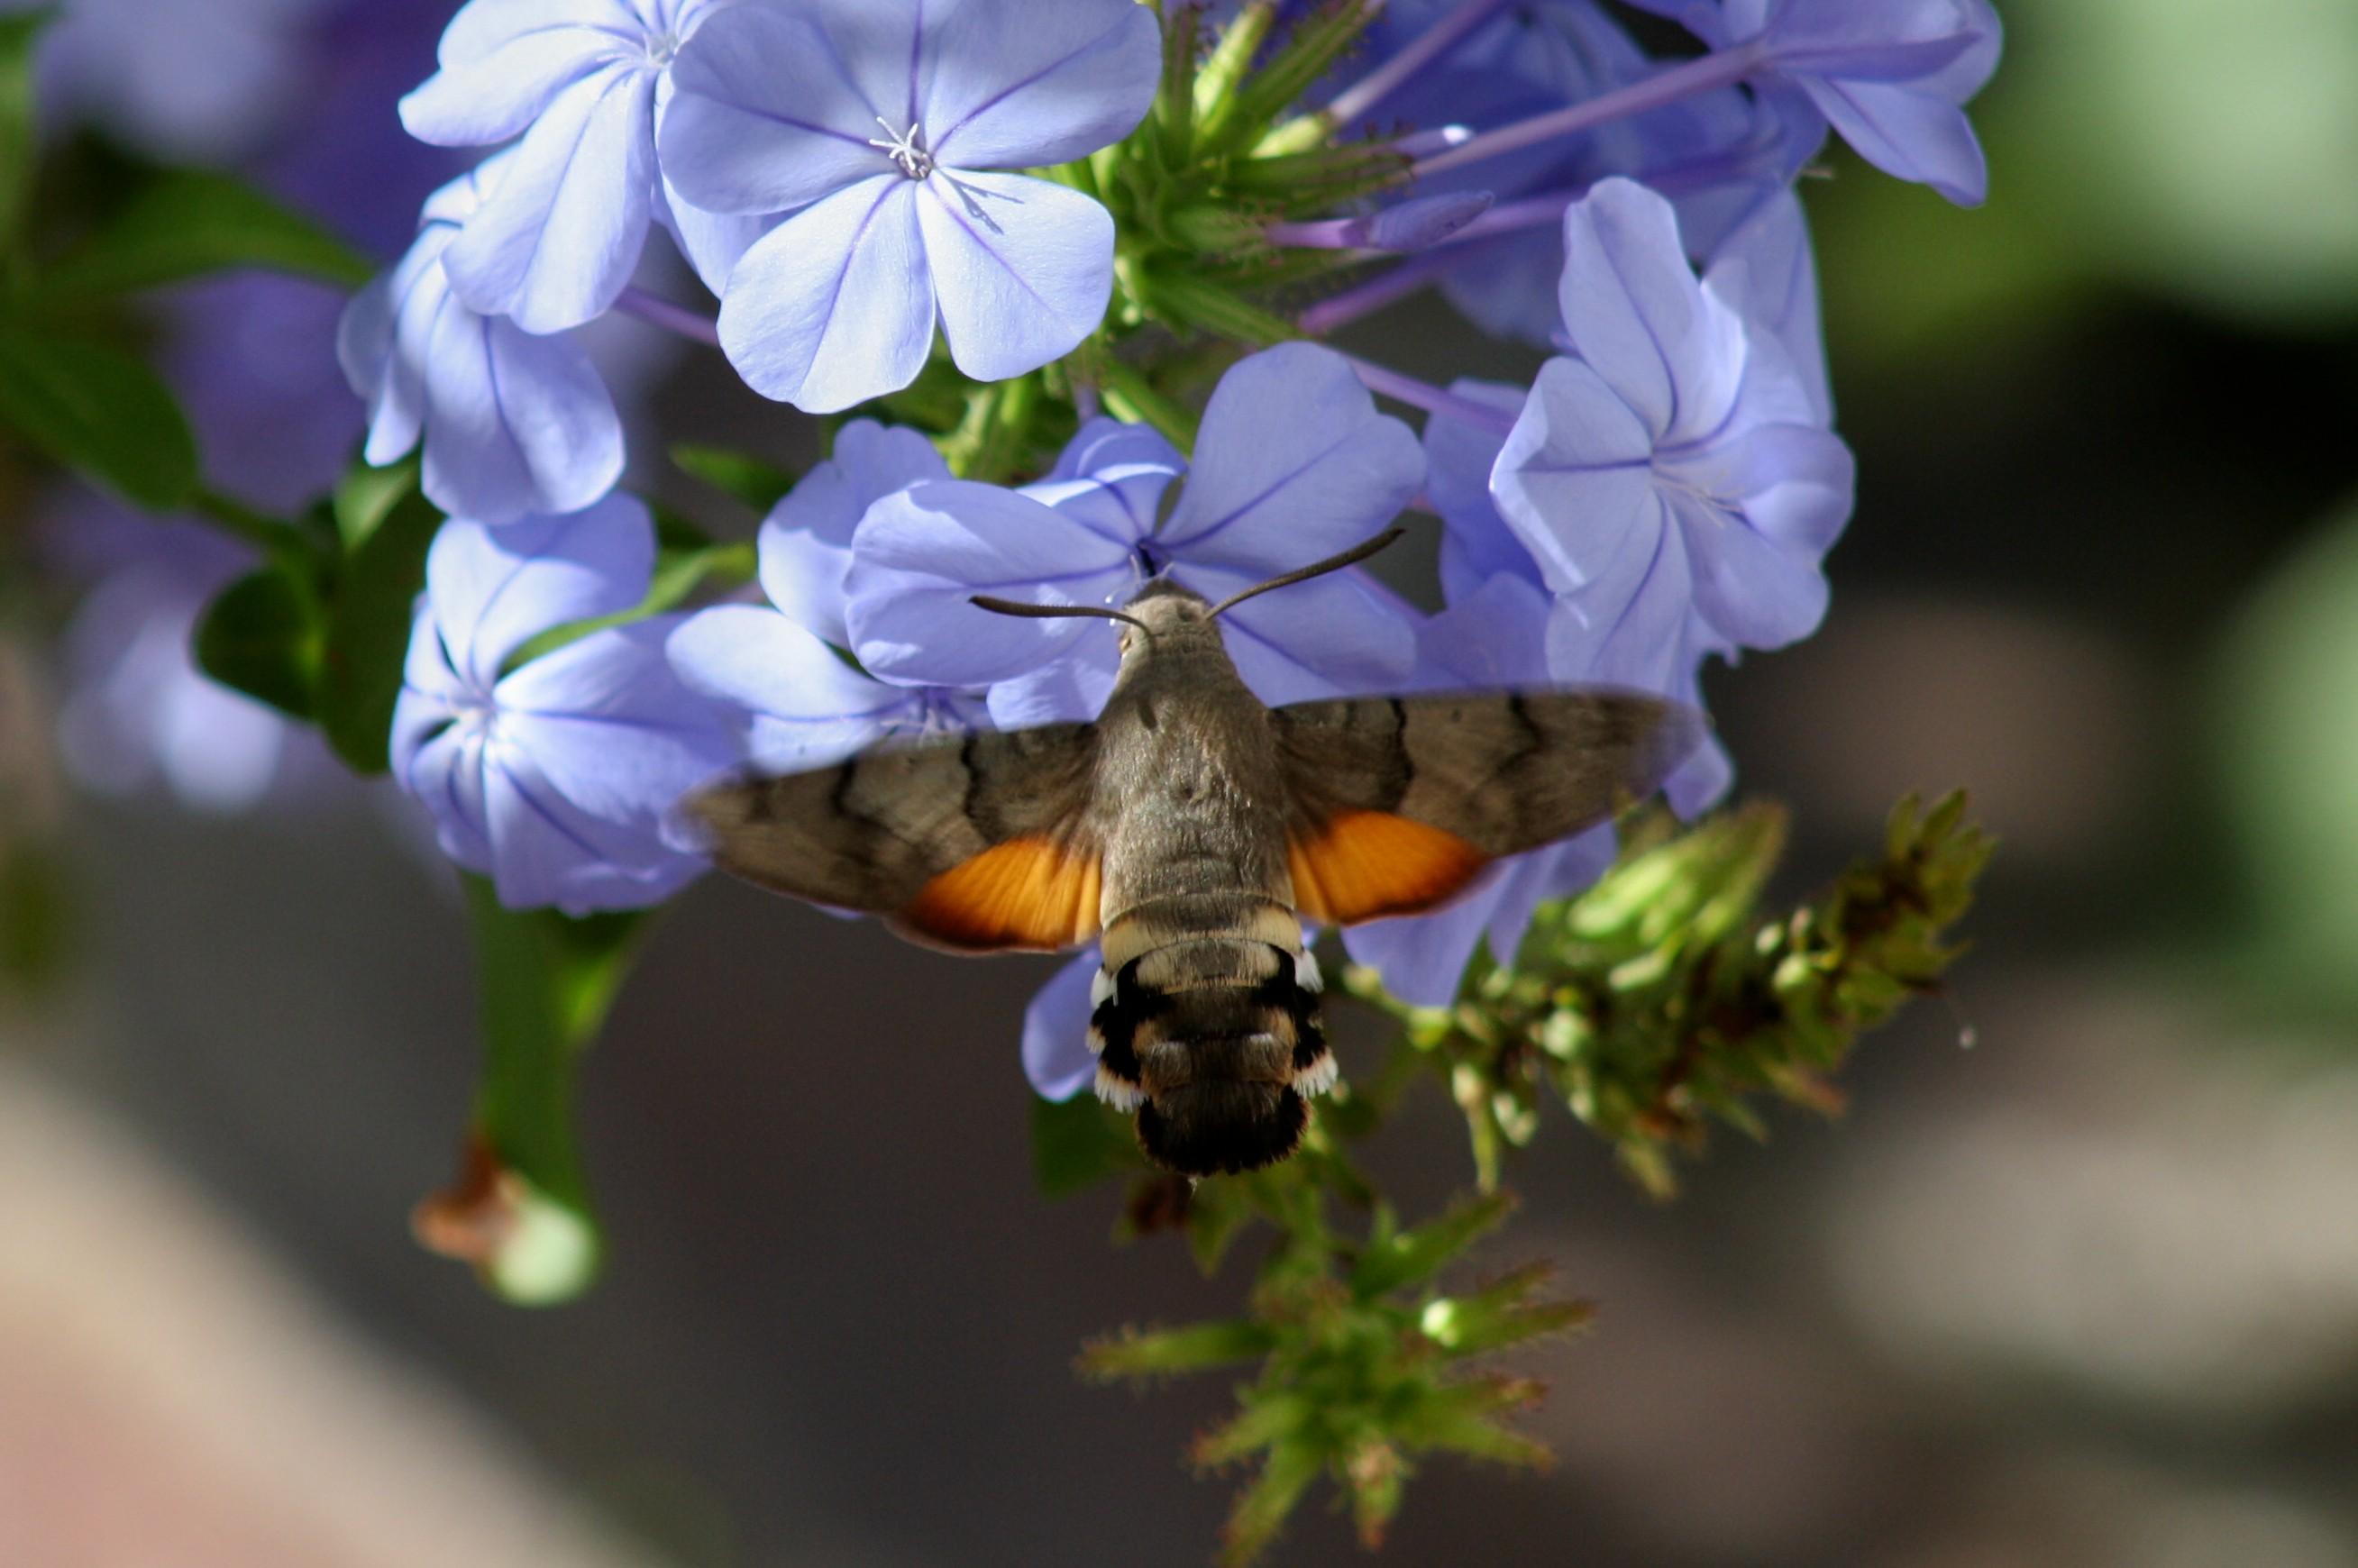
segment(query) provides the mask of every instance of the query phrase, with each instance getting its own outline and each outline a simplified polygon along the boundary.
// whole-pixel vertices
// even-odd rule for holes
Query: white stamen
[[[919,180],[926,179],[935,169],[934,158],[925,145],[922,124],[914,122],[906,133],[896,132],[889,121],[879,115],[877,120],[890,140],[868,139],[868,145],[878,148],[910,178]]]

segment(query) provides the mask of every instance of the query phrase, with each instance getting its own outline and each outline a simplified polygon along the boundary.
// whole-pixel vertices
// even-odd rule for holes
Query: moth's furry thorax
[[[1137,623],[1120,627],[1118,642],[1125,676],[1151,659],[1164,665],[1194,662],[1188,656],[1216,652],[1225,665],[1225,648],[1217,622],[1211,618],[1212,604],[1197,592],[1166,577],[1157,577],[1145,582],[1125,605],[1125,613]]]

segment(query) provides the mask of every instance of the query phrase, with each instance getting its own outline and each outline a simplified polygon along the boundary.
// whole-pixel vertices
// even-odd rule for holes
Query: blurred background
[[[1872,844],[1898,794],[1964,784],[2003,842],[1950,1003],[1921,1001],[1854,1059],[1841,1122],[1779,1110],[1765,1147],[1721,1139],[1670,1206],[1645,1200],[1563,1116],[1509,1171],[1525,1209],[1484,1265],[1545,1257],[1600,1313],[1593,1335],[1524,1357],[1552,1392],[1530,1425],[1561,1457],[1536,1477],[1433,1463],[1420,1476],[1384,1560],[1670,1568],[2358,1565],[2358,9],[2329,0],[2005,0],[2008,58],[1974,112],[1994,168],[1990,205],[1965,213],[1833,151],[1809,185],[1838,404],[1862,476],[1823,632],[1709,681],[1747,793],[1790,802],[1800,831],[1780,893],[1801,895]],[[408,1240],[409,1206],[449,1175],[474,1068],[469,958],[456,892],[397,805],[341,775],[313,741],[189,675],[180,653],[198,605],[237,568],[206,535],[142,524],[0,462],[0,1563],[51,1565],[640,1564],[698,1568],[1206,1562],[1235,1480],[1193,1478],[1180,1450],[1228,1403],[1218,1377],[1140,1398],[1074,1378],[1078,1342],[1123,1323],[1217,1314],[1237,1301],[1244,1263],[1206,1282],[1172,1238],[1109,1248],[1118,1193],[1046,1202],[1033,1190],[1016,1028],[1043,963],[960,964],[714,880],[664,919],[585,1076],[584,1136],[612,1263],[590,1300],[542,1314],[508,1309]],[[102,172],[112,149],[237,166],[390,259],[446,157],[401,139],[391,103],[431,71],[441,0],[76,0],[43,66],[63,167]],[[330,356],[337,296],[300,282],[241,278],[162,300],[156,330],[222,488],[282,505],[323,487],[360,428]],[[802,422],[627,322],[600,351],[649,426],[799,460]],[[1525,375],[1536,362],[1412,303],[1357,334],[1417,373]],[[1436,1095],[1377,1141],[1371,1163],[1412,1213],[1466,1179],[1462,1130]],[[1311,1506],[1274,1560],[1358,1562],[1346,1521]],[[751,531],[701,490],[678,499],[719,529]]]

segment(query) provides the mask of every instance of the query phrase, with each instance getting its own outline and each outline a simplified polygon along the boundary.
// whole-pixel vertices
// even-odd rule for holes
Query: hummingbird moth
[[[1702,737],[1700,716],[1655,697],[1600,689],[1471,690],[1266,706],[1243,684],[1225,648],[1217,618],[1238,601],[1362,560],[1400,535],[1397,527],[1349,552],[1246,590],[1217,605],[1166,578],[1149,580],[1121,609],[974,601],[1000,614],[1103,616],[1118,622],[1120,671],[1097,720],[879,744],[830,767],[718,784],[688,797],[722,869],[766,888],[831,906],[880,914],[905,937],[962,953],[1057,949],[1100,942],[1089,1034],[1100,1098],[1135,1115],[1141,1147],[1160,1165],[1191,1176],[1255,1169],[1288,1156],[1301,1141],[1311,1098],[1338,1076],[1320,1024],[1318,965],[1303,942],[1303,922],[1337,925],[1432,910],[1466,887],[1489,862],[1584,830],[1657,785]]]

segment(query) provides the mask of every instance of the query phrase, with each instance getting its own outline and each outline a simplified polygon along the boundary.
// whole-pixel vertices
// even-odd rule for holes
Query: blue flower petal
[[[1093,627],[1086,619],[1030,620],[993,614],[967,602],[972,593],[990,593],[1049,603],[1109,604],[1135,579],[1135,566],[1125,546],[1029,497],[981,483],[948,481],[921,485],[885,498],[871,508],[854,537],[855,564],[847,580],[850,601],[847,617],[855,654],[869,671],[899,683],[979,687],[1028,672],[1054,659]]]
[[[1724,640],[1746,647],[1771,650],[1809,636],[1823,620],[1830,594],[1815,552],[1784,548],[1739,519],[1725,517],[1700,502],[1680,497],[1672,502],[1693,560],[1694,611]]]
[[[1155,542],[1170,557],[1232,568],[1262,578],[1300,568],[1367,539],[1388,524],[1417,492],[1425,477],[1422,447],[1407,425],[1377,413],[1372,397],[1339,354],[1314,345],[1288,343],[1253,355],[1228,370],[1209,400],[1197,440],[1196,460],[1180,501]]]
[[[1615,685],[1658,692],[1671,692],[1693,665],[1691,628],[1695,612],[1693,573],[1687,534],[1659,507],[1651,524],[1630,532],[1622,547],[1593,581],[1557,601],[1545,633],[1550,675],[1558,681]]]
[[[1065,186],[1017,175],[967,172],[943,168],[923,181],[902,181],[915,189],[917,215],[945,333],[953,360],[968,376],[989,382],[1019,375],[1068,353],[1101,323],[1111,293],[1114,233],[1112,216],[1097,201]]]
[[[671,634],[666,651],[673,667],[690,689],[741,709],[749,758],[763,768],[783,772],[815,768],[842,759],[879,738],[919,700],[911,689],[871,679],[853,669],[818,639],[775,610],[727,604],[692,615]]]
[[[524,665],[501,681],[495,690],[502,734],[531,755],[555,788],[593,816],[656,835],[679,795],[731,766],[738,752],[720,709],[685,687],[665,656],[665,643],[681,617],[659,617],[599,631]]]
[[[1852,81],[1806,81],[1810,98],[1836,130],[1864,159],[1897,178],[1924,183],[1959,205],[1976,206],[1987,198],[1986,159],[1961,105],[1903,85]]]
[[[1444,598],[1453,604],[1478,590],[1493,576],[1506,571],[1539,581],[1539,566],[1502,518],[1491,492],[1491,477],[1506,438],[1499,432],[1440,412],[1428,417],[1422,433],[1428,469],[1425,495],[1444,522],[1438,564]],[[1515,417],[1524,403],[1523,390],[1501,384],[1462,379],[1452,384],[1448,391],[1457,399],[1498,409],[1508,418]]]
[[[578,511],[612,490],[625,462],[622,430],[611,396],[585,352],[571,341],[531,336],[505,319],[479,316],[446,292],[430,319],[422,346],[402,349],[422,365],[427,402],[422,488],[445,511],[500,522],[527,514]]]
[[[418,140],[449,147],[502,143],[521,135],[565,87],[627,54],[621,34],[635,29],[636,22],[624,6],[598,0],[477,0],[460,10],[442,38],[438,73],[402,99],[399,108],[403,126]]]
[[[796,0],[791,10],[806,16],[824,35],[832,67],[875,115],[885,116],[899,130],[921,115],[935,75],[944,65],[930,39],[956,6],[938,0]]]
[[[730,274],[746,251],[778,222],[776,213],[730,214],[710,212],[687,201],[666,177],[660,182],[654,214],[672,236],[676,245],[708,290],[717,298],[723,291]]]
[[[492,874],[500,901],[512,909],[553,905],[568,914],[648,906],[668,897],[704,871],[700,859],[676,851],[639,827],[609,822],[585,810],[566,796],[524,748],[494,740],[483,749],[481,772],[493,861]]]
[[[1495,863],[1451,905],[1426,915],[1371,922],[1345,931],[1343,940],[1353,960],[1379,970],[1387,991],[1413,1005],[1442,1008],[1455,1000],[1476,946],[1487,940],[1493,958],[1511,965],[1539,903],[1575,892],[1593,883],[1613,860],[1617,841],[1609,824],[1568,841]]]
[[[908,34],[903,30],[897,50],[882,50],[872,39],[861,49],[856,23],[754,5],[732,6],[711,17],[682,49],[672,68],[673,92],[657,135],[665,175],[690,203],[716,213],[769,213],[803,206],[892,166],[870,141],[883,135],[876,117],[900,112],[892,95],[875,102],[846,71],[847,66],[873,68],[885,52],[905,63]]]
[[[454,667],[474,692],[488,699],[499,679],[500,665],[518,646],[553,626],[619,612],[641,602],[656,555],[654,527],[644,503],[631,496],[613,496],[585,511],[564,516],[536,516],[499,527],[456,518],[438,530],[427,557],[427,598]]]
[[[454,724],[449,713],[406,692],[397,701],[392,752],[394,775],[399,786],[426,810],[435,827],[438,847],[457,865],[479,874],[490,875],[496,859],[490,836],[488,805],[483,796],[481,734]]]
[[[1542,365],[1532,392],[1498,458],[1492,484],[1499,513],[1539,564],[1549,587],[1561,594],[1576,590],[1621,551],[1630,530],[1657,524],[1660,517],[1651,438],[1640,417],[1592,366],[1578,361],[1556,359]]]
[[[337,352],[349,383],[370,405],[371,428],[363,455],[373,463],[390,463],[425,438],[423,488],[449,514],[500,523],[529,513],[577,511],[604,495],[619,479],[623,461],[622,431],[611,398],[582,349],[568,338],[534,338],[505,319],[480,317],[455,297],[442,265],[443,256],[508,161],[504,155],[437,191],[425,204],[421,229],[399,265],[356,297],[341,325]]]
[[[1101,713],[1117,677],[1119,660],[1110,625],[1097,637],[1083,636],[1051,665],[990,685],[986,697],[992,725],[1006,730],[1051,723],[1090,721]]]
[[[401,287],[401,268],[375,278],[354,296],[340,319],[336,347],[339,363],[349,384],[367,404],[367,434],[362,456],[370,464],[390,464],[415,448],[423,431],[426,391],[418,366],[395,352],[399,304],[406,292]]]
[[[1712,254],[1704,278],[1704,288],[1725,301],[1743,318],[1752,336],[1748,352],[1755,363],[1773,342],[1803,393],[1810,420],[1821,426],[1831,424],[1833,410],[1821,322],[1817,277],[1805,217],[1800,202],[1788,188],[1781,189],[1725,239]]]
[[[644,245],[655,184],[652,116],[656,74],[643,66],[620,61],[580,79],[556,93],[508,159],[495,192],[443,255],[454,289],[471,308],[484,314],[509,316],[527,332],[545,334],[578,326],[603,313],[628,282]]]
[[[1417,633],[1421,687],[1537,686],[1574,676],[1550,668],[1544,644],[1554,603],[1525,568],[1497,572],[1453,599],[1448,608],[1425,622]]]
[[[1999,19],[1986,0],[1891,0],[1867,6],[1852,0],[1785,0],[1772,6],[1760,0],[1740,0],[1719,16],[1691,21],[1714,47],[1758,38],[1767,52],[1772,75],[1765,84],[1798,87],[1865,158],[1900,178],[1921,180],[1959,204],[1977,204],[1986,193],[1984,157],[1961,107],[1989,79],[2003,43]],[[1660,9],[1665,0],[1647,0],[1651,8]]]
[[[931,351],[936,299],[917,222],[915,183],[892,171],[862,179],[789,217],[748,250],[731,276],[718,322],[721,342],[733,365],[754,390],[815,413],[833,412],[909,384]]]
[[[1064,449],[1051,471],[1040,481],[1023,487],[1022,492],[1086,524],[1110,539],[1128,544],[1142,542],[1152,534],[1163,498],[1169,486],[1186,473],[1186,460],[1167,439],[1150,427],[1130,425],[1101,416],[1087,422]]]
[[[630,0],[468,0],[448,24],[438,48],[438,61],[446,67],[482,59],[519,39],[557,32],[587,32],[611,41],[616,35],[635,38],[646,30],[646,19]]]
[[[1412,677],[1416,655],[1416,612],[1365,573],[1352,569],[1316,579],[1242,603],[1222,615],[1228,650],[1246,685],[1270,705],[1400,689]],[[1255,584],[1258,576],[1190,563],[1174,570],[1173,576],[1216,601]]]
[[[1103,961],[1098,948],[1092,947],[1071,959],[1035,995],[1025,1013],[1021,1054],[1026,1076],[1038,1096],[1061,1102],[1087,1091],[1094,1081],[1097,1061],[1087,1049],[1087,1029],[1092,1010],[1091,987]]]
[[[773,510],[759,532],[760,582],[773,604],[819,637],[842,648],[851,643],[844,621],[844,579],[852,562],[851,539],[861,518],[875,501],[914,484],[950,478],[949,467],[932,442],[917,431],[863,419],[849,422],[836,433],[831,459],[814,467]]]
[[[1702,439],[1719,427],[1735,399],[1744,369],[1744,337],[1741,320],[1702,289],[1687,263],[1673,209],[1664,198],[1628,179],[1602,180],[1565,212],[1565,262],[1559,296],[1572,348],[1638,416],[1652,437],[1666,444]]]
[[[970,168],[1047,166],[1080,157],[1124,137],[1139,124],[1152,101],[1161,71],[1161,37],[1153,14],[1128,0],[1024,0],[1019,18],[1001,6],[971,4],[954,9],[925,46],[938,64],[921,117],[940,160]]]
[[[1041,482],[1055,483],[1084,480],[1109,484],[1120,483],[1132,475],[1176,477],[1184,473],[1187,460],[1170,441],[1152,427],[1099,416],[1085,422],[1063,449]],[[1152,510],[1161,498],[1160,488],[1130,498],[1130,521],[1137,532],[1151,526]],[[1147,509],[1143,517],[1134,509],[1141,503]]]

